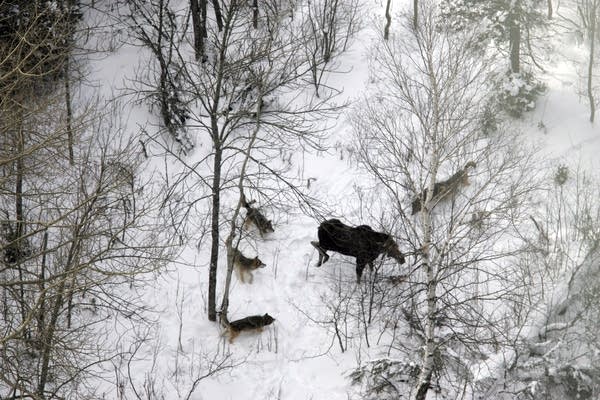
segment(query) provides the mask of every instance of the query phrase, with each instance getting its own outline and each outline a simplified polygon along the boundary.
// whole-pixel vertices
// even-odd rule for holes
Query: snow
[[[200,252],[193,243],[183,250],[180,263],[172,265],[145,293],[149,303],[160,310],[157,324],[132,365],[132,379],[140,387],[150,374],[155,377],[158,389],[166,399],[184,398],[193,381],[208,360],[226,355],[233,367],[200,381],[190,399],[347,399],[352,390],[347,376],[360,360],[377,359],[377,346],[367,349],[355,343],[344,353],[340,351],[330,326],[319,321],[327,321],[327,299],[331,294],[331,284],[339,273],[350,288],[354,285],[353,260],[336,254],[322,268],[315,268],[316,252],[309,242],[316,239],[317,221],[296,211],[288,215],[273,215],[276,224],[274,233],[261,240],[255,231],[250,233],[254,240],[243,250],[253,256],[257,254],[268,267],[254,272],[254,284],[242,284],[233,277],[230,319],[267,312],[277,320],[261,334],[241,334],[233,344],[228,344],[216,324],[206,321],[208,259],[204,247]],[[580,80],[569,61],[556,60],[554,65],[542,76],[549,90],[538,99],[535,111],[528,113],[520,123],[525,140],[542,141],[549,166],[577,160],[591,171],[597,170],[600,137],[597,124],[589,124],[587,107],[579,94]],[[138,69],[147,63],[148,54],[140,47],[123,43],[89,63],[88,85],[82,89],[81,103],[97,97],[102,105],[121,108],[127,132],[136,135],[140,127],[151,127],[157,119],[146,106],[130,95],[131,83]],[[369,223],[360,219],[355,188],[365,183],[365,176],[351,164],[345,146],[350,136],[345,114],[340,114],[329,144],[336,147],[327,152],[306,155],[304,177],[314,178],[310,192],[327,202],[334,212],[354,224]],[[338,61],[346,73],[330,75],[327,84],[344,91],[345,100],[353,101],[359,98],[369,77],[366,49],[372,36],[368,35],[355,43]],[[513,354],[497,353],[470,369],[476,381],[491,377],[511,360]],[[110,398],[116,386],[106,382],[103,387]],[[537,382],[530,382],[530,391],[535,393]],[[220,274],[218,287],[222,288],[224,274]],[[177,168],[173,159],[165,162]]]

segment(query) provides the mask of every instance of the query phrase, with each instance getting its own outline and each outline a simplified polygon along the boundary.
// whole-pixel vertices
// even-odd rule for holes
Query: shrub
[[[500,80],[496,94],[498,103],[511,117],[520,118],[524,113],[534,109],[537,97],[544,92],[546,88],[544,84],[536,80],[532,73],[509,73]]]

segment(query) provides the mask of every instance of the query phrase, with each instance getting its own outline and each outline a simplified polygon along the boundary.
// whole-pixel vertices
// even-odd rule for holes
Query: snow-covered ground
[[[195,379],[207,372],[211,360],[217,361],[225,358],[223,371],[199,381],[190,399],[347,399],[352,391],[348,375],[360,362],[380,357],[378,346],[367,348],[356,341],[345,353],[340,350],[328,320],[330,316],[327,307],[337,276],[341,275],[349,290],[356,290],[353,259],[334,254],[326,265],[316,269],[317,254],[310,241],[315,240],[318,222],[298,211],[284,215],[271,215],[276,222],[275,231],[262,240],[256,232],[250,232],[251,245],[245,249],[250,256],[257,254],[268,267],[254,272],[254,284],[244,284],[233,278],[230,319],[247,315],[270,313],[277,321],[259,334],[241,334],[232,345],[226,342],[218,325],[207,320],[208,260],[206,243],[198,250],[195,243],[188,244],[181,256],[182,262],[173,265],[147,289],[146,298],[160,312],[157,325],[131,365],[132,380],[141,388],[145,382],[154,381],[156,393],[166,399],[185,398]],[[557,55],[541,78],[547,83],[548,91],[539,98],[536,110],[526,115],[520,124],[524,141],[541,142],[550,165],[581,163],[584,168],[593,171],[598,167],[600,147],[600,129],[588,121],[588,108],[580,94],[581,80],[571,62]],[[151,126],[157,117],[150,115],[147,105],[136,103],[130,94],[131,82],[147,56],[142,48],[125,43],[89,62],[86,86],[82,87],[82,98],[98,97],[102,103],[121,109],[128,133],[136,135],[141,127]],[[304,176],[313,178],[312,193],[328,203],[332,209],[354,224],[369,223],[360,219],[355,188],[365,183],[365,178],[350,161],[344,147],[351,136],[345,113],[341,113],[329,140],[330,151],[305,155]],[[366,58],[370,35],[364,35],[338,61],[345,73],[329,76],[328,84],[343,91],[342,99],[352,101],[360,96],[369,77]],[[383,10],[368,1],[370,8],[367,16]],[[219,302],[224,279],[222,271],[219,275]],[[176,161],[167,158],[165,163],[176,169]],[[104,384],[107,391],[115,389],[110,382]]]

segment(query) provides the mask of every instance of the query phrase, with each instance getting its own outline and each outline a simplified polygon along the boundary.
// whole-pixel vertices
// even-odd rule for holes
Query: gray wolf
[[[447,180],[435,183],[433,193],[432,200],[434,204],[447,197],[454,195],[460,187],[465,186],[469,184],[468,177],[468,169],[477,167],[473,161],[469,161],[465,166],[450,177]],[[422,210],[423,203],[427,197],[428,189],[424,189],[422,193],[413,200],[412,205],[412,215],[413,215]]]
[[[233,341],[242,331],[256,331],[261,332],[264,327],[273,323],[276,320],[267,313],[263,315],[254,315],[230,322],[226,318],[222,318],[222,322],[226,329],[223,335],[227,334],[229,337],[229,343],[233,343]]]
[[[267,267],[258,257],[251,258],[244,256],[237,248],[233,248],[233,263],[239,280],[244,284],[246,274],[249,278],[250,285],[253,281],[252,271],[257,269]]]
[[[262,238],[266,233],[275,232],[271,221],[266,218],[258,209],[251,206],[256,201],[247,202],[244,195],[242,198],[242,205],[247,211],[246,216],[245,225],[252,223],[257,227]]]

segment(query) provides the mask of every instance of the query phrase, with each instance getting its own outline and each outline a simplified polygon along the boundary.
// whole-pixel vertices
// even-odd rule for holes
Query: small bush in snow
[[[25,238],[20,237],[14,224],[9,221],[3,221],[0,226],[0,247],[2,250],[2,260],[5,264],[10,265],[16,264],[18,262],[31,255],[32,251],[29,244]]]
[[[194,148],[194,142],[188,134],[186,127],[186,123],[189,117],[189,111],[180,94],[181,90],[171,81],[167,80],[164,85],[170,87],[165,89],[164,93],[159,93],[158,98],[164,125],[167,130],[174,140],[179,143],[183,152],[186,153],[190,151]]]
[[[489,101],[485,106],[482,114],[480,123],[483,134],[486,135],[492,134],[498,130],[499,121],[497,109],[493,101]]]
[[[534,78],[533,74],[529,73],[508,73],[499,83],[497,91],[497,97],[499,105],[512,117],[519,118],[525,113],[534,109],[537,97],[545,91],[545,85]]]
[[[399,389],[400,384],[414,382],[417,378],[420,372],[419,366],[413,362],[399,361],[387,359],[381,359],[379,360],[371,361],[355,370],[350,374],[350,378],[353,385],[362,385],[364,393],[364,399],[396,399],[400,396]]]
[[[567,181],[569,177],[569,168],[565,165],[560,165],[557,169],[555,174],[554,177],[554,181],[557,185],[561,186],[565,184]]]

